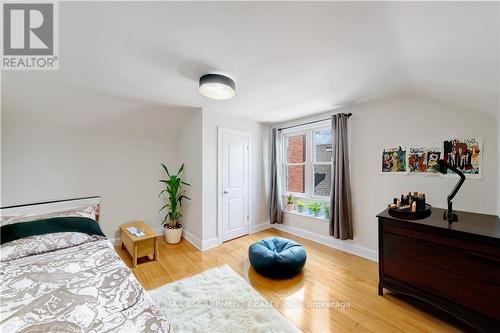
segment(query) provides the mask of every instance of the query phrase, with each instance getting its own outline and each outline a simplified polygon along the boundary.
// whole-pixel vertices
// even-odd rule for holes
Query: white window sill
[[[283,196],[284,200],[288,195],[292,195],[294,199],[300,199],[304,201],[326,201],[326,202],[330,201],[330,197],[328,196],[319,196],[309,195],[302,193],[288,192],[284,192]]]
[[[284,213],[289,214],[295,215],[303,217],[311,218],[312,219],[321,221],[325,222],[329,222],[329,219],[324,218],[324,216],[320,216],[318,217],[311,215],[306,212],[307,213],[300,213],[297,211],[288,211],[284,210]]]

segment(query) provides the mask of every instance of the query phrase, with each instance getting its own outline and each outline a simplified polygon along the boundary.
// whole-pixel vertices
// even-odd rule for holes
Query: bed
[[[0,332],[173,332],[164,315],[155,307],[152,300],[128,268],[124,264],[116,253],[111,242],[102,233],[98,225],[100,201],[99,197],[80,198],[1,208],[1,233],[2,243],[0,250]]]

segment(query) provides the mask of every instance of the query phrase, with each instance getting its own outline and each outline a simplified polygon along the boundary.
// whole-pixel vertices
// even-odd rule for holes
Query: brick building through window
[[[304,163],[306,162],[306,145],[305,135],[297,135],[288,137],[287,156],[287,163],[294,163],[294,165],[288,165],[287,172],[287,191],[290,192],[304,193],[305,189],[305,167]],[[295,163],[301,163],[296,165]]]
[[[287,193],[292,193],[313,197],[329,197],[331,189],[331,170],[332,148],[332,139],[331,130],[323,125],[309,128],[298,131],[285,132],[283,138],[285,162],[284,165],[284,191]]]

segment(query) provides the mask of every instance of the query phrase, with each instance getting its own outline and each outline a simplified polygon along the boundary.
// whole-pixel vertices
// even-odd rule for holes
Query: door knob
[[[228,194],[230,192],[228,190],[224,190],[223,192],[224,194]]]

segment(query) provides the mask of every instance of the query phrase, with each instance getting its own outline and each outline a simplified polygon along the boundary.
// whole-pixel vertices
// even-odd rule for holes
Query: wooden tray
[[[413,212],[412,213],[411,208],[402,209],[394,208],[390,208],[389,207],[388,212],[390,216],[401,219],[414,220],[418,220],[423,219],[431,215],[432,211],[431,209],[431,205],[427,204],[426,203],[425,208],[425,209],[421,211]]]

